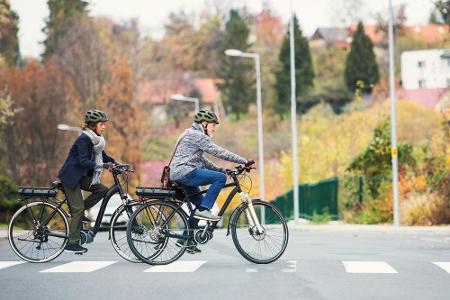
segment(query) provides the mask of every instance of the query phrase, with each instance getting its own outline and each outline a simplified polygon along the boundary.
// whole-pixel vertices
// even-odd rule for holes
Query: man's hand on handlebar
[[[247,162],[245,164],[246,167],[249,167],[253,165],[254,163],[255,165],[255,161],[251,159],[249,160],[247,160]]]

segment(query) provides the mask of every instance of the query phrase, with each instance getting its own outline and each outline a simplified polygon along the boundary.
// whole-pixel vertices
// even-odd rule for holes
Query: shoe
[[[77,254],[80,253],[85,253],[89,250],[88,249],[81,246],[76,242],[72,243],[67,243],[64,250],[69,252],[73,252]]]
[[[177,246],[179,247],[186,247],[186,251],[191,254],[201,253],[203,251],[197,247],[197,243],[192,239],[189,239],[186,245],[186,246],[184,245],[185,241],[186,240],[180,239],[178,239],[176,243]]]
[[[196,210],[193,217],[197,219],[209,221],[220,221],[221,217],[212,214],[210,210],[206,210],[200,211],[201,210]]]
[[[87,217],[88,216],[83,215],[82,220],[82,222],[87,223],[92,223],[93,221]]]

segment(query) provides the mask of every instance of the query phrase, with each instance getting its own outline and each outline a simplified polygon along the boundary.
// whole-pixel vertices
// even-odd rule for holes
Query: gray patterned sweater
[[[180,137],[178,147],[170,165],[170,180],[175,181],[183,177],[195,169],[208,169],[216,171],[223,172],[224,170],[206,158],[203,153],[204,152],[221,159],[232,162],[243,164],[247,162],[246,159],[223,148],[215,144],[209,136],[205,134],[202,126],[197,123],[193,123],[192,127],[186,130]]]

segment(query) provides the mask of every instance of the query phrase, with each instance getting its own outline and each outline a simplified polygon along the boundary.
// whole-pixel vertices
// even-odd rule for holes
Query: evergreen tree
[[[299,26],[298,19],[294,15],[294,37],[295,59],[296,99],[298,101],[308,94],[312,86],[315,75],[313,68],[308,41],[303,36]],[[290,30],[288,30],[287,34],[283,41],[279,55],[280,66],[276,72],[276,81],[275,85],[276,91],[276,100],[273,109],[281,118],[290,108],[291,91],[290,76]]]
[[[221,92],[222,98],[228,112],[234,112],[238,120],[242,114],[247,113],[250,103],[255,102],[255,92],[254,61],[248,58],[230,57],[225,55],[224,52],[227,49],[237,49],[246,52],[250,46],[248,39],[250,31],[246,20],[240,16],[238,11],[231,10],[229,19],[226,25],[225,33],[221,44],[219,56],[220,63],[217,71],[217,75],[221,82],[217,84],[218,88]]]
[[[79,0],[48,0],[47,3],[49,10],[49,16],[46,22],[46,26],[43,30],[47,35],[45,42],[44,40],[45,51],[43,55],[44,58],[49,57],[56,49],[60,40],[70,28],[70,22],[74,19],[86,13],[87,1]]]
[[[0,54],[3,58],[6,63],[10,65],[17,64],[20,60],[20,55],[18,39],[17,35],[18,31],[18,16],[10,7],[9,0],[0,0]]]
[[[348,89],[354,93],[357,88],[361,88],[365,92],[371,93],[374,84],[378,82],[380,78],[379,71],[374,52],[372,43],[368,36],[365,33],[362,23],[360,22],[357,27],[357,29],[353,36],[353,40],[351,45],[351,49],[346,59],[345,74],[345,78]]]
[[[438,11],[439,12],[442,23],[450,25],[450,0],[440,0],[435,2],[435,6]]]

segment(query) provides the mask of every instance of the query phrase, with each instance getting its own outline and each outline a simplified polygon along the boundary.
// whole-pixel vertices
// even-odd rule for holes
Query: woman
[[[218,166],[210,161],[204,156],[204,152],[227,161],[236,163],[249,165],[255,162],[252,160],[248,160],[217,145],[211,140],[219,121],[214,113],[207,110],[201,110],[194,116],[194,122],[191,128],[187,129],[179,139],[175,151],[173,158],[170,164],[170,180],[184,186],[188,195],[196,193],[200,191],[199,186],[206,185],[210,186],[205,196],[199,195],[190,197],[190,201],[197,206],[193,216],[197,220],[217,221],[221,218],[213,214],[209,211],[213,206],[220,191],[224,186],[226,182],[226,170]],[[192,252],[201,252],[195,247],[195,243],[192,239],[188,241],[188,251]],[[190,225],[194,229],[198,222],[190,218]]]
[[[92,207],[102,199],[108,190],[108,188],[100,182],[103,169],[110,169],[116,161],[104,152],[105,146],[105,140],[102,135],[106,127],[106,122],[109,120],[104,112],[93,108],[85,113],[83,132],[79,136],[71,148],[67,158],[62,167],[59,173],[69,204],[71,213],[71,218],[69,228],[69,240],[65,248],[66,251],[78,253],[84,253],[88,250],[80,245],[80,233],[84,214],[84,210]],[[89,191],[92,194],[84,200],[82,195],[81,190]]]

